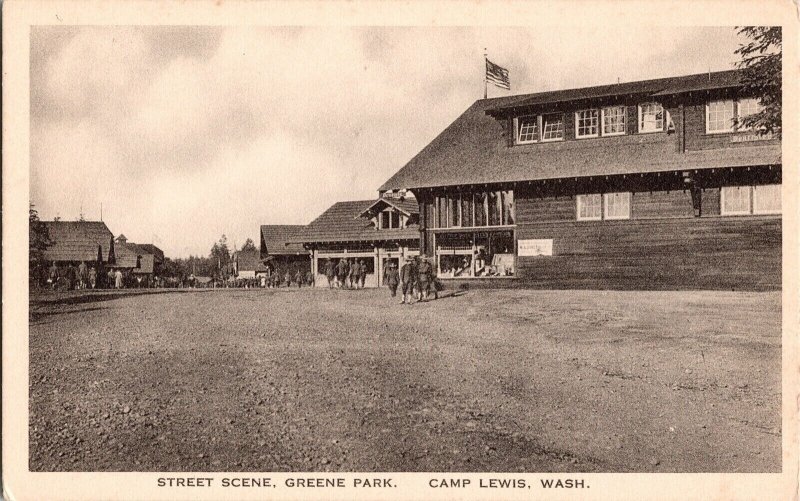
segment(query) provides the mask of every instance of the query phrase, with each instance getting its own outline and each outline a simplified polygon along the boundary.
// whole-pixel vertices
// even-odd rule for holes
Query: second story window
[[[598,137],[599,125],[599,113],[597,109],[592,109],[588,110],[583,110],[575,113],[576,138]]]
[[[516,119],[517,123],[517,135],[516,140],[517,144],[523,144],[539,141],[539,135],[538,116],[527,116]]]
[[[400,220],[400,216],[399,212],[386,210],[386,211],[381,212],[380,223],[380,229],[396,229],[400,228],[401,221]]]
[[[559,113],[560,114],[550,114],[542,115],[542,141],[552,141],[563,140],[564,136],[564,124],[563,115]]]
[[[638,131],[642,133],[659,132],[664,130],[664,111],[662,105],[658,103],[644,103],[639,106],[639,118]]]
[[[605,136],[621,135],[625,134],[626,128],[626,110],[625,106],[616,106],[612,107],[603,108],[602,113],[602,135]]]
[[[734,128],[734,100],[720,100],[709,102],[706,107],[706,133],[721,133],[732,132]]]

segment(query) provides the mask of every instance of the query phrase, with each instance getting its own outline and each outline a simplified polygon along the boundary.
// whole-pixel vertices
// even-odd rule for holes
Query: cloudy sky
[[[205,254],[222,233],[240,246],[248,236],[258,243],[259,224],[307,223],[336,201],[375,198],[377,188],[483,93],[483,48],[488,48],[490,59],[510,69],[513,93],[525,93],[733,68],[740,39],[733,28],[627,27],[614,29],[600,23],[595,29],[583,27],[492,28],[98,27],[32,27],[31,36],[31,197],[43,219],[75,220],[83,210],[86,219],[99,220],[101,202],[104,220],[115,235],[123,233],[133,242],[158,244],[171,257]],[[490,89],[490,97],[508,94],[501,89]]]

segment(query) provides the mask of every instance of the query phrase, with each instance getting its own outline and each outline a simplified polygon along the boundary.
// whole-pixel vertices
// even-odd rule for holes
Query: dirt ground
[[[303,290],[184,291],[154,294],[49,294],[31,301],[30,358],[30,469],[36,471],[428,471],[777,472],[781,470],[781,384],[780,293],[702,292],[632,292],[481,290],[407,307],[390,298],[386,289],[353,291]]]

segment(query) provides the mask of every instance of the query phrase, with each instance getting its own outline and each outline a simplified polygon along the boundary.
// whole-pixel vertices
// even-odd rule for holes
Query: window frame
[[[764,106],[761,104],[759,99],[754,97],[748,98],[740,98],[735,101],[735,113],[736,125],[735,127],[736,131],[752,131],[754,127],[745,127],[741,125],[741,120],[750,115],[743,115],[741,110],[743,109],[741,105],[742,101],[754,101],[758,110],[755,112],[757,113],[764,109]]]
[[[748,215],[752,214],[753,203],[752,196],[752,186],[724,186],[720,188],[720,216],[733,216]],[[725,205],[726,193],[726,189],[733,189],[731,188],[746,189],[748,198],[748,206],[745,210],[735,211],[727,211]]]
[[[575,124],[575,138],[578,139],[592,138],[596,138],[600,136],[600,110],[597,108],[586,108],[588,109],[578,110],[574,112]],[[595,130],[597,131],[593,134],[579,134],[580,127],[579,122],[580,119],[579,114],[594,112],[595,114]]]
[[[751,201],[751,207],[753,215],[767,215],[782,214],[782,185],[773,183],[774,184],[755,185],[751,187],[752,194]],[[780,208],[771,210],[757,209],[758,191],[758,187],[777,187],[779,195]]]
[[[576,221],[597,221],[602,220],[603,216],[603,199],[602,194],[596,193],[590,193],[586,194],[580,194],[576,195]],[[584,204],[583,202],[585,198],[590,196],[598,196],[600,203],[600,209],[597,216],[581,216],[581,209]]]
[[[540,135],[540,142],[549,142],[564,141],[565,137],[565,124],[564,113],[555,112],[551,113],[544,113],[539,115]],[[561,136],[557,138],[552,138],[546,139],[544,136],[545,133],[544,128],[545,122],[544,118],[547,116],[556,116],[560,117],[561,125]]]
[[[609,106],[601,108],[600,119],[600,132],[603,137],[610,137],[624,135],[627,133],[627,107],[624,105],[616,105],[614,106]],[[621,107],[622,111],[622,132],[605,132],[605,122],[606,110],[616,109]]]
[[[541,141],[542,134],[541,133],[541,115],[522,115],[514,118],[514,136],[515,144],[520,145],[537,143]],[[523,141],[520,138],[521,131],[520,126],[520,120],[530,118],[534,118],[536,125],[536,139]]]
[[[637,108],[638,113],[637,116],[637,129],[638,133],[643,134],[664,132],[665,128],[666,122],[665,110],[662,103],[656,102],[645,102],[637,104]],[[651,105],[658,105],[661,109],[662,116],[661,119],[661,127],[653,130],[645,130],[642,128],[643,106],[648,106]]]
[[[631,201],[631,192],[613,192],[609,193],[603,193],[602,200],[602,212],[604,220],[626,220],[631,219],[632,212]],[[620,216],[610,216],[608,212],[608,208],[609,206],[608,202],[609,196],[613,196],[616,195],[627,195],[627,214]]]
[[[705,107],[705,134],[728,134],[736,131],[735,122],[737,115],[737,100],[731,99],[719,99],[706,102]],[[732,112],[730,124],[728,129],[714,130],[710,130],[710,109],[712,104],[717,103],[724,103],[729,101],[732,105]]]

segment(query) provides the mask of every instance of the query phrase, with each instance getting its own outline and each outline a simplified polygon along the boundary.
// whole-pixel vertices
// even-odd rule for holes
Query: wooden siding
[[[706,133],[705,102],[700,102],[685,106],[685,121],[686,133],[685,138],[686,150],[701,150],[725,148],[739,148],[751,146],[758,146],[770,144],[780,144],[779,140],[774,138],[750,141],[741,141],[737,142],[733,140],[735,135],[741,137],[746,135],[746,133],[720,133],[710,134]]]
[[[569,222],[534,224],[518,224],[516,239],[553,239],[553,256],[517,257],[517,276],[529,286],[557,288],[642,289],[781,289],[781,219],[777,217],[719,217],[715,218],[696,218],[587,222]]]
[[[684,217],[693,217],[694,213],[690,190],[674,190],[670,191],[636,192],[631,195],[631,219],[638,219],[669,218]]]

